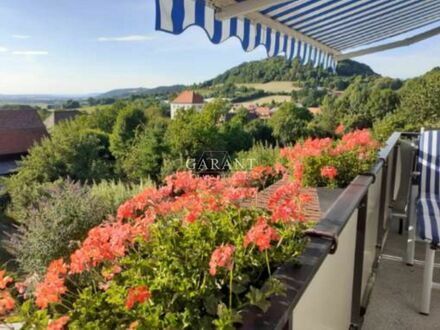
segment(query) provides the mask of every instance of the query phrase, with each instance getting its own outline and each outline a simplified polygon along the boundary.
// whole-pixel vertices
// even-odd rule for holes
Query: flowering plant
[[[243,185],[251,187],[257,188],[257,190],[262,190],[271,185],[282,178],[286,173],[286,169],[281,163],[277,163],[273,166],[268,166],[258,165],[254,167],[249,171],[237,171],[232,174],[230,179],[233,184],[239,185]]]
[[[315,139],[308,139],[298,143],[292,147],[285,148],[280,151],[281,155],[288,163],[291,171],[300,164],[303,168],[302,175],[302,181],[305,186],[318,187],[345,187],[359,174],[367,172],[377,159],[377,152],[380,145],[372,136],[369,130],[365,129],[347,133],[337,140],[333,140],[329,138]],[[342,133],[344,127],[339,126],[336,133]]]
[[[249,174],[235,174],[229,178],[195,177],[189,172],[179,172],[167,178],[162,188],[149,188],[121,205],[115,218],[92,229],[79,248],[66,260],[59,259],[51,262],[46,273],[36,286],[32,297],[28,298],[21,307],[21,315],[26,327],[60,329],[67,327],[74,329],[158,328],[181,329],[186,328],[229,329],[240,320],[240,310],[254,304],[264,310],[269,306],[268,297],[274,294],[283,294],[283,286],[270,275],[278,265],[296,257],[302,252],[305,242],[302,232],[308,225],[302,210],[308,197],[302,193],[300,181],[289,182],[277,189],[270,200],[268,210],[240,207],[240,202],[256,195],[255,180],[261,180],[256,173],[265,173],[270,170],[263,168]]]

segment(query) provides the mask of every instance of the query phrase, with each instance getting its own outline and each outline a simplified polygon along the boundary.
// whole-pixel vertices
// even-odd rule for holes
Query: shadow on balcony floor
[[[398,258],[402,256],[405,237],[394,233],[390,233],[384,252],[385,257],[381,259],[374,286],[362,329],[365,330],[379,330],[383,329],[392,330],[422,330],[440,329],[440,290],[432,290],[431,312],[429,316],[419,315],[419,307],[421,296],[423,269],[423,265],[407,266]],[[416,260],[424,260],[424,243],[417,243],[416,250]],[[440,269],[436,268],[434,272],[434,281],[440,282]],[[436,262],[440,264],[440,250],[436,255]]]

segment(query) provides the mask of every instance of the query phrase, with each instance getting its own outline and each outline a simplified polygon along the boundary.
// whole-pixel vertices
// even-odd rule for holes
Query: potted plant
[[[368,172],[372,166],[377,160],[380,144],[372,136],[370,131],[366,129],[353,131],[342,135],[343,127],[341,124],[335,132],[340,135],[340,139],[323,138],[309,139],[299,142],[292,147],[288,147],[281,150],[280,153],[285,162],[290,174],[300,180],[304,187],[316,187],[317,189],[322,211],[326,211],[330,205],[334,202],[343,190],[357,175]],[[301,172],[301,178],[297,175]]]

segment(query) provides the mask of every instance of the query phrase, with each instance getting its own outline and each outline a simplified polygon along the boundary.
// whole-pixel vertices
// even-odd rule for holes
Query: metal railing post
[[[384,225],[386,216],[388,213],[388,209],[389,205],[386,205],[389,200],[387,197],[389,193],[388,186],[388,169],[389,157],[384,160],[384,164],[383,164],[381,180],[379,208],[379,215],[377,233],[377,243],[376,248],[377,246],[376,262],[383,248],[385,232],[386,232]],[[391,177],[391,186],[394,180]]]
[[[395,185],[396,179],[397,159],[398,161],[399,146],[397,143],[394,147],[393,152],[392,171],[393,175],[394,174],[391,178],[390,191],[389,190],[390,196],[390,202],[394,200]]]
[[[362,307],[362,280],[364,259],[365,241],[365,236],[367,215],[368,191],[367,191],[361,201],[358,208],[357,223],[356,236],[355,255],[353,279],[352,304],[351,315],[351,329],[360,329],[362,322],[362,318],[364,311]]]

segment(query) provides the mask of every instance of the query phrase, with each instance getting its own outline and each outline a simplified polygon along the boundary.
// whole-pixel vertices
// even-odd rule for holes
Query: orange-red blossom
[[[143,285],[144,286],[139,286],[131,288],[128,290],[128,294],[126,302],[126,306],[128,310],[132,309],[136,302],[143,304],[143,303],[151,298],[151,293],[148,289],[148,287]]]

